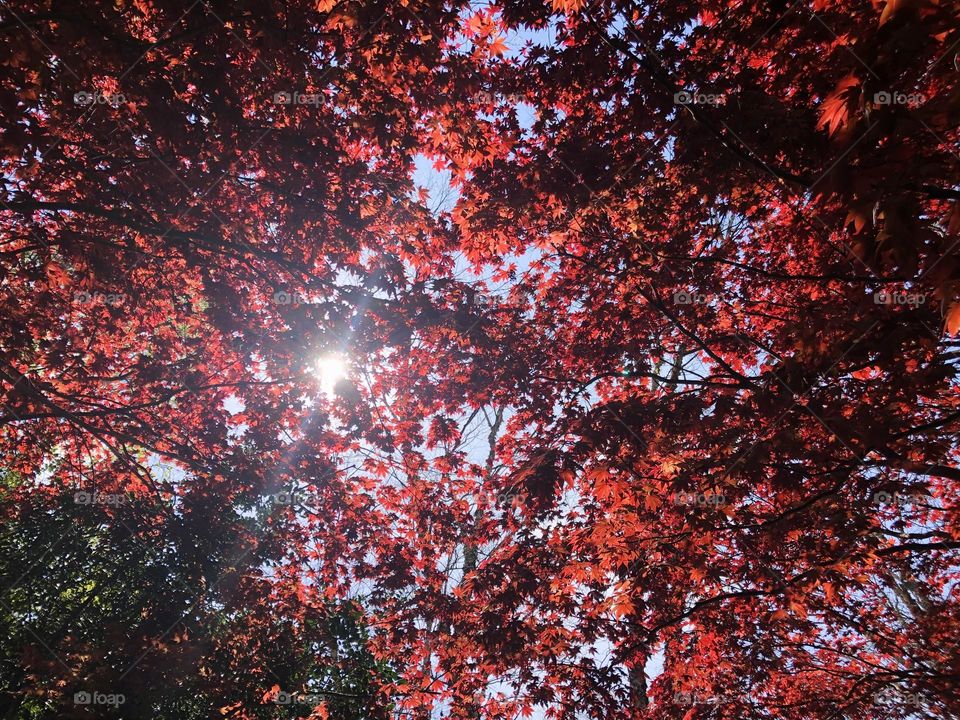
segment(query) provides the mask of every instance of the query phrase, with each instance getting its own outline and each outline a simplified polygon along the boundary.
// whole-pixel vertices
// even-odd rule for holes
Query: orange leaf
[[[565,13],[571,13],[579,10],[586,5],[586,0],[552,0],[552,6],[554,11],[561,11]]]
[[[839,129],[849,124],[853,104],[860,91],[859,89],[860,81],[855,75],[851,74],[840,80],[835,89],[823,102],[817,130],[828,126],[830,136],[834,135]]]
[[[960,302],[954,302],[950,307],[946,317],[946,326],[947,332],[951,335],[957,335],[960,330]]]
[[[497,36],[488,47],[488,51],[491,56],[502,56],[507,49],[503,36]]]
[[[482,32],[485,22],[482,13],[475,13],[467,22],[467,29],[469,34],[478,35]]]
[[[888,0],[880,17],[879,24],[881,26],[891,19],[894,14],[903,8],[906,3],[902,0]]]
[[[68,286],[70,282],[70,275],[64,268],[55,262],[50,262],[46,267],[46,273],[48,280],[49,287],[60,288]]]

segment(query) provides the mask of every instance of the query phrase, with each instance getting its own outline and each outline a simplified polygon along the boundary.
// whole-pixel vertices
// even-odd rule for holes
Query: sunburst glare
[[[315,362],[313,372],[319,381],[322,392],[328,397],[333,395],[335,385],[341,380],[347,377],[348,369],[348,365],[346,359],[342,356],[334,354],[320,356]]]

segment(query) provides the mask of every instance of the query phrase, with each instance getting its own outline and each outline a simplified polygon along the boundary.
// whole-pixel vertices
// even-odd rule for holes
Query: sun
[[[321,356],[317,359],[314,365],[314,374],[319,381],[321,389],[327,396],[331,396],[337,382],[347,377],[348,371],[348,365],[345,358],[339,355],[331,354]]]

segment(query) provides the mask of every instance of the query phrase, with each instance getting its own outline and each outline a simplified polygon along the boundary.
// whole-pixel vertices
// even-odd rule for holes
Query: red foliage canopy
[[[957,3],[938,0],[788,3],[781,0],[616,2],[506,0],[483,7],[465,2],[72,2],[7,1],[0,8],[2,194],[0,198],[0,449],[3,469],[17,479],[3,505],[6,517],[75,489],[159,499],[133,533],[163,537],[162,516],[231,540],[231,603],[252,617],[230,653],[274,642],[272,615],[299,623],[330,601],[349,602],[361,612],[374,656],[395,670],[376,689],[395,715],[510,719],[536,712],[563,718],[904,718],[960,715],[958,387],[960,312],[960,30]],[[78,675],[119,682],[108,661],[68,650],[63,665],[46,666],[35,682],[56,685]],[[268,536],[244,530],[244,512],[281,492],[307,497],[271,514]],[[430,161],[451,178],[445,203],[419,188]],[[268,673],[254,673],[265,705],[277,688]],[[221,715],[259,718],[256,704],[236,703]],[[161,627],[144,647],[171,642]]]

